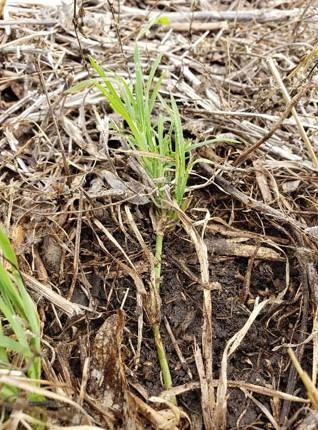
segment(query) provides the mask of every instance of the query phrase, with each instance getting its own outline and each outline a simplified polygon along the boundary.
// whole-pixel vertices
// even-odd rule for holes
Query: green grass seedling
[[[34,303],[26,290],[18,268],[18,262],[9,240],[4,231],[0,228],[0,249],[2,256],[2,260],[0,263],[0,368],[7,370],[19,370],[15,367],[15,363],[20,363],[19,367],[27,370],[27,376],[33,380],[40,380],[41,376],[41,340],[40,323],[36,307]],[[0,390],[0,397],[9,400],[14,400],[18,394],[17,388],[10,386],[3,386]],[[39,400],[39,396],[35,395],[30,395],[31,400]]]
[[[94,59],[90,58],[91,66],[99,77],[79,83],[72,88],[71,92],[77,91],[90,86],[95,86],[103,95],[110,106],[128,125],[128,130],[124,130],[116,123],[115,127],[126,139],[151,181],[155,186],[155,195],[154,199],[155,207],[155,262],[151,280],[150,304],[147,308],[147,312],[152,328],[162,375],[163,384],[166,389],[172,388],[172,380],[166,355],[160,332],[160,322],[161,316],[160,307],[161,265],[165,232],[178,221],[180,211],[185,210],[187,206],[186,190],[189,177],[193,164],[191,157],[192,150],[200,146],[213,142],[194,143],[184,137],[179,109],[173,95],[168,102],[160,96],[159,91],[165,75],[156,76],[161,59],[161,55],[154,61],[146,78],[143,72],[141,62],[139,50],[136,44],[134,52],[135,80],[130,84],[120,76],[113,73],[107,73]],[[179,210],[170,209],[175,205]]]

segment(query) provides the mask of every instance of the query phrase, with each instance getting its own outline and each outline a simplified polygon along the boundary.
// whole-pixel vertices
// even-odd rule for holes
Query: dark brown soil
[[[75,323],[75,338],[69,329],[59,334],[57,327],[46,324],[49,337],[59,336],[55,346],[58,351],[60,345],[69,358],[69,371],[72,378],[81,378],[83,348],[76,346],[80,340],[88,349],[95,332],[106,318],[119,308],[128,291],[123,309],[125,314],[125,347],[123,351],[127,369],[131,369],[128,381],[133,385],[141,382],[148,396],[159,395],[162,390],[159,367],[149,322],[145,320],[142,351],[139,367],[133,370],[131,366],[133,357],[127,345],[131,342],[135,345],[137,336],[135,287],[129,278],[120,276],[105,280],[111,270],[116,270],[116,266],[109,257],[102,255],[91,235],[83,230],[81,248],[82,265],[91,268],[85,276],[91,287],[90,296],[99,315],[95,317],[91,313],[85,319]],[[193,355],[194,343],[201,344],[202,312],[202,287],[182,270],[182,265],[199,278],[198,261],[193,247],[181,229],[166,236],[161,293],[162,301],[162,332],[175,386],[197,381],[198,377]],[[221,257],[210,254],[210,280],[220,283],[221,289],[213,292],[213,342],[214,378],[218,378],[223,351],[230,338],[245,324],[257,295],[263,299],[278,295],[285,287],[285,263],[254,261],[248,297],[245,301],[244,276],[247,270],[248,259],[240,257]],[[272,386],[286,392],[288,375],[287,369],[289,360],[285,348],[274,350],[276,346],[288,342],[297,342],[299,334],[297,326],[298,304],[292,298],[298,282],[296,270],[284,302],[271,305],[253,324],[239,348],[230,359],[228,370],[228,381],[242,381],[261,386]],[[266,428],[259,407],[238,388],[229,388],[227,429]],[[179,396],[179,404],[196,422],[202,420],[199,388]],[[164,318],[168,321],[185,360],[184,364],[180,363],[170,337],[165,329]],[[73,300],[87,306],[88,300],[83,289],[76,287]],[[131,239],[128,246],[129,254],[136,261],[141,258],[136,245]],[[255,398],[266,408],[271,409],[271,398],[255,394]],[[125,239],[121,234],[114,232],[116,239],[124,245]],[[118,252],[110,243],[108,249],[115,257]],[[112,224],[109,218],[103,222],[111,230]],[[146,282],[149,274],[145,272],[142,276]],[[210,234],[206,240],[214,240]],[[272,230],[271,235],[279,234]],[[94,257],[94,270],[91,263]],[[63,288],[68,289],[67,282]]]

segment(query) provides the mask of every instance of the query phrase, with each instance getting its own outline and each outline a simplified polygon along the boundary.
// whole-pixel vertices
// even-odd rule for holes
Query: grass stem
[[[160,330],[159,323],[155,323],[152,325],[152,329],[156,347],[157,353],[162,374],[163,385],[165,389],[173,388],[172,387],[172,380],[168,362],[163,342],[161,336]],[[175,404],[175,400],[174,398],[174,402]]]
[[[161,267],[161,263],[162,259],[163,249],[164,233],[160,231],[156,233],[155,255],[154,279],[155,287],[157,293],[159,294],[160,290]]]
[[[160,328],[160,324],[156,322],[152,324],[152,329],[158,357],[159,362],[162,375],[163,385],[166,390],[172,387],[172,380],[168,361],[164,345],[161,337]],[[164,235],[163,231],[159,230],[156,235],[155,254],[154,279],[154,284],[155,292],[154,297],[159,296],[160,292],[161,282],[161,265],[163,250]],[[170,400],[176,404],[176,399],[174,395]]]

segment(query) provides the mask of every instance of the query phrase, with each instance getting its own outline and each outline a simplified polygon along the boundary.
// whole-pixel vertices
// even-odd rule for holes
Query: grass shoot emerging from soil
[[[189,176],[193,166],[191,152],[201,144],[192,142],[184,137],[179,110],[176,102],[172,94],[167,102],[159,93],[164,76],[156,77],[161,56],[154,61],[146,78],[142,69],[139,50],[136,44],[134,52],[135,80],[131,85],[120,76],[106,72],[94,59],[90,58],[91,65],[100,78],[87,80],[73,87],[72,92],[88,86],[95,86],[103,94],[113,111],[117,113],[128,126],[128,131],[120,128],[119,124],[115,124],[115,128],[127,141],[130,147],[134,152],[148,179],[154,186],[154,204],[155,256],[151,276],[151,282],[150,303],[147,307],[147,313],[151,324],[161,370],[164,389],[172,388],[172,381],[167,358],[160,332],[160,314],[161,263],[163,252],[163,247],[165,232],[178,222],[180,215],[187,207],[186,189]],[[201,145],[213,142],[209,141]]]
[[[1,368],[10,372],[10,370],[17,370],[17,364],[19,364],[19,368],[26,368],[28,377],[34,381],[40,380],[41,376],[41,345],[40,322],[36,306],[26,290],[18,268],[18,264],[16,256],[8,238],[2,229],[0,229],[0,249],[2,256],[2,260],[0,264],[0,364]],[[18,389],[12,385],[3,385],[0,390],[0,395],[3,399],[10,400],[15,400],[18,394]],[[29,399],[36,400],[41,400],[37,394],[31,394]]]

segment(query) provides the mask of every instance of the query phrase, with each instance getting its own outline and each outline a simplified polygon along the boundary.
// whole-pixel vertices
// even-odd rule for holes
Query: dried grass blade
[[[202,339],[202,349],[204,361],[205,384],[205,388],[201,387],[202,397],[202,408],[203,416],[206,428],[214,428],[211,420],[212,418],[215,405],[215,397],[213,383],[213,375],[212,371],[213,367],[213,353],[212,330],[212,307],[211,292],[208,288],[209,284],[208,255],[207,247],[203,239],[196,230],[192,224],[190,219],[183,212],[179,210],[179,217],[185,230],[189,235],[195,247],[200,266],[201,281],[204,289],[203,292],[203,316]]]
[[[242,328],[228,341],[226,346],[224,350],[222,359],[219,383],[217,391],[217,401],[215,409],[214,421],[217,429],[222,430],[226,429],[227,396],[227,389],[228,385],[227,374],[227,367],[228,361],[230,357],[235,351],[241,343],[255,320],[262,310],[269,302],[269,300],[265,300],[259,304],[257,297],[253,310],[248,319]]]
[[[293,364],[297,371],[302,381],[306,388],[308,396],[312,404],[317,411],[318,409],[318,391],[316,387],[313,382],[308,375],[302,368],[294,352],[291,348],[288,348],[288,353],[291,359]]]
[[[48,301],[52,303],[62,310],[70,317],[83,313],[84,307],[71,302],[60,295],[54,291],[49,287],[45,285],[26,273],[22,273],[23,278],[24,278],[26,283],[34,292],[38,294],[42,297],[45,297]]]

